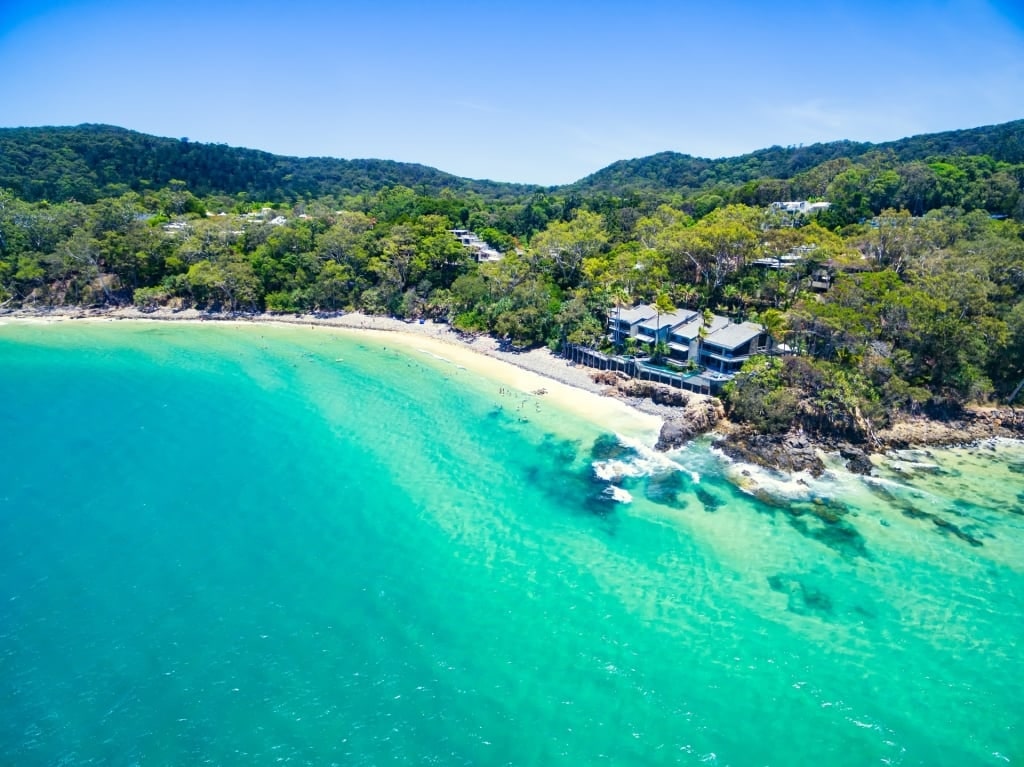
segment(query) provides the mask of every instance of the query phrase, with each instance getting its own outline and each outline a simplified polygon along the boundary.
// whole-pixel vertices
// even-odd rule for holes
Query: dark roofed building
[[[708,334],[701,345],[700,363],[710,370],[728,374],[736,373],[751,356],[768,350],[770,343],[770,338],[762,326],[754,323],[745,322],[741,323],[730,323]]]

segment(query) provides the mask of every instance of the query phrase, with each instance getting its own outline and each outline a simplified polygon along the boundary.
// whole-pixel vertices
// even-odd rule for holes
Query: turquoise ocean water
[[[322,330],[146,323],[8,324],[0,331],[0,763],[13,765],[384,764],[495,765],[995,765],[1024,762],[1024,449],[1017,443],[904,454],[883,463],[869,481],[836,471],[808,484],[778,480],[727,462],[702,443],[663,458],[556,411],[545,398],[520,394],[429,354],[402,352],[375,336],[343,336]]]

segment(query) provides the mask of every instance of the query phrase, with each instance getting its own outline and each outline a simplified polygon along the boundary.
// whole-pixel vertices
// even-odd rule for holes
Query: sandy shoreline
[[[570,364],[543,348],[524,352],[501,351],[495,339],[489,336],[463,334],[442,323],[427,321],[420,323],[354,313],[338,315],[213,315],[194,310],[141,312],[132,307],[102,311],[56,310],[49,312],[16,312],[0,315],[0,319],[26,322],[129,321],[211,322],[240,325],[258,324],[333,330],[337,332],[385,336],[389,341],[411,353],[428,353],[521,392],[541,396],[558,408],[595,423],[606,429],[653,444],[657,439],[665,414],[662,407],[649,402],[626,402],[618,398],[601,396],[609,387],[594,382],[586,368]]]
[[[541,390],[553,405],[607,429],[652,445],[658,442],[662,426],[671,427],[686,419],[684,409],[614,392],[613,387],[594,381],[591,368],[572,364],[543,348],[522,352],[503,351],[492,336],[460,333],[444,323],[407,321],[358,313],[283,315],[227,315],[188,310],[161,309],[145,313],[133,307],[89,310],[58,306],[58,308],[0,313],[0,322],[131,321],[211,322],[242,325],[266,325],[385,335],[389,342],[414,354],[428,353],[531,396]],[[1024,435],[1024,413],[1009,409],[968,408],[963,419],[947,421],[905,417],[876,434],[876,443],[855,446],[805,434],[761,435],[748,433],[720,417],[711,425],[723,448],[737,459],[789,473],[811,467],[822,469],[821,455],[849,451],[849,460],[861,463],[859,471],[868,471],[867,456],[904,448],[962,446],[996,438],[1021,439]],[[714,402],[697,394],[689,397]],[[679,446],[669,441],[663,447]]]

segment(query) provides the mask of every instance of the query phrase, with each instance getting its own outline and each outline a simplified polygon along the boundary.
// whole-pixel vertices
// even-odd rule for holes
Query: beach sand
[[[404,321],[392,318],[350,313],[336,316],[259,314],[242,317],[222,317],[193,310],[141,312],[133,308],[92,312],[62,311],[30,313],[22,312],[6,315],[3,319],[28,322],[62,322],[167,321],[196,323],[205,322],[240,325],[264,324],[306,328],[318,332],[335,332],[375,336],[413,355],[427,354],[454,364],[503,386],[542,398],[556,408],[598,424],[603,428],[651,445],[655,443],[664,420],[659,406],[652,403],[633,402],[602,395],[609,388],[593,381],[587,368],[570,364],[544,348],[521,352],[501,351],[497,340],[489,336],[459,333],[445,323]]]

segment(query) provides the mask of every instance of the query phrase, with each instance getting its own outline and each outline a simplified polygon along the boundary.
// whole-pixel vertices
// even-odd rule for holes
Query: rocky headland
[[[850,471],[867,475],[872,469],[871,454],[915,447],[968,445],[998,438],[1024,439],[1024,410],[1010,408],[968,407],[943,417],[901,416],[888,427],[873,433],[871,439],[856,443],[841,437],[795,429],[779,434],[764,434],[728,420],[724,407],[717,398],[686,392],[653,382],[631,379],[619,373],[595,370],[591,375],[594,381],[606,387],[604,394],[625,399],[641,409],[658,414],[664,421],[656,447],[662,451],[677,448],[697,436],[709,434],[716,438],[716,446],[731,458],[786,473],[806,472],[817,477],[825,471],[824,455],[838,455]]]

